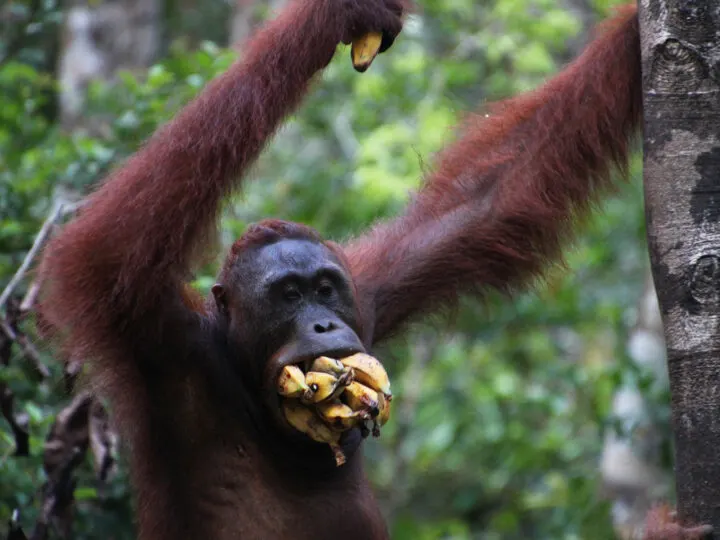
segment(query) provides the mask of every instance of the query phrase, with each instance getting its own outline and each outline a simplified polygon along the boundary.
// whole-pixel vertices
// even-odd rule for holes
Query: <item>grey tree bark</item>
[[[87,126],[87,119],[83,117],[86,87],[92,80],[112,80],[118,70],[143,70],[155,60],[160,47],[160,26],[161,4],[159,0],[107,0],[101,3],[74,0],[66,13],[63,28],[62,48],[59,65],[61,123],[66,130]]]
[[[649,248],[666,338],[675,446],[676,478],[680,522],[710,523],[720,532],[720,346],[720,38],[720,4],[715,0],[640,0],[645,125],[644,142],[644,176]]]

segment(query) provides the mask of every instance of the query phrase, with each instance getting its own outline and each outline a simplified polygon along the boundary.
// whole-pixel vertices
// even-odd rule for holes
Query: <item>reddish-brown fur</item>
[[[705,525],[698,526],[684,527],[677,523],[675,514],[668,505],[657,505],[649,513],[646,520],[646,527],[644,540],[701,540],[707,536],[712,531],[712,527]]]
[[[562,244],[575,230],[574,218],[583,211],[609,186],[614,165],[623,172],[627,164],[628,140],[641,119],[641,88],[638,25],[634,7],[629,7],[605,25],[600,35],[575,62],[540,88],[489,108],[487,113],[470,116],[461,139],[442,153],[424,188],[403,217],[377,227],[345,248],[360,290],[374,293],[364,311],[376,314],[373,340],[382,340],[401,327],[411,317],[455,300],[459,292],[479,292],[491,288],[509,292],[525,287],[542,274],[548,264],[560,261]]]
[[[46,282],[42,312],[49,326],[58,330],[64,346],[91,361],[96,389],[109,397],[125,440],[130,444],[141,536],[145,540],[189,538],[385,538],[387,534],[362,470],[359,452],[343,468],[309,472],[270,458],[276,441],[241,413],[223,404],[209,389],[207,371],[214,360],[199,335],[213,315],[210,302],[203,309],[182,284],[216,223],[220,201],[238,185],[241,173],[251,165],[284,118],[297,107],[313,78],[330,60],[337,44],[372,28],[398,25],[396,18],[379,15],[381,5],[398,11],[400,3],[389,0],[298,0],[254,36],[244,48],[243,59],[212,84],[109,178],[75,220],[48,246],[41,267]],[[397,332],[411,317],[452,304],[462,292],[517,291],[541,277],[546,266],[560,259],[562,243],[574,232],[574,221],[609,185],[613,168],[625,171],[629,140],[640,119],[641,99],[639,37],[635,9],[630,7],[616,17],[571,66],[537,90],[496,105],[467,120],[463,136],[440,155],[422,190],[403,216],[383,224],[342,248],[328,243],[352,272],[367,348]],[[234,247],[228,260],[276,232],[255,228]]]

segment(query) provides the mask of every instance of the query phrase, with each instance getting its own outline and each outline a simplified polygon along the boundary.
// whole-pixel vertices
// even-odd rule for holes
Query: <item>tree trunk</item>
[[[158,53],[160,42],[160,0],[133,0],[111,1],[103,2],[72,2],[73,6],[68,9],[64,20],[62,46],[59,65],[61,123],[66,130],[87,126],[88,119],[83,117],[86,87],[92,80],[111,80],[118,70],[144,70],[154,61]]]
[[[644,176],[649,248],[666,337],[675,447],[676,475],[679,517],[681,521],[711,523],[720,532],[720,309],[720,61],[720,10],[715,0],[640,0],[645,125],[644,142]]]

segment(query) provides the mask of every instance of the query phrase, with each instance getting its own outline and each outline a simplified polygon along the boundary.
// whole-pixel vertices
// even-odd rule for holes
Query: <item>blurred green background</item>
[[[510,300],[493,297],[483,305],[467,300],[452,320],[432,319],[414,327],[410,335],[378,351],[390,372],[396,394],[394,417],[379,439],[367,443],[368,471],[396,539],[613,539],[611,508],[598,467],[605,431],[617,425],[611,413],[612,395],[624,384],[648,385],[626,350],[648,274],[639,155],[633,157],[632,181],[607,200],[580,230],[578,242],[568,251],[568,268],[555,270],[538,290]],[[352,70],[348,48],[343,46],[308,101],[269,147],[243,193],[228,204],[222,222],[222,241],[226,246],[252,221],[275,215],[311,224],[327,237],[342,239],[380,218],[400,212],[411,190],[416,188],[434,152],[453,139],[453,126],[467,109],[535,87],[581,51],[593,24],[606,16],[613,2],[537,0],[420,0],[421,12],[413,17],[391,51],[379,57],[368,72],[360,76]],[[93,129],[63,129],[58,103],[58,59],[63,43],[63,8],[55,1],[6,2],[0,4],[0,223],[0,292],[16,271],[59,193],[85,193],[111,165],[123,159],[242,51],[226,49],[232,3],[220,0],[164,2],[158,16],[163,41],[150,69],[119,73],[113,84],[90,82],[82,115],[98,119]],[[7,366],[0,366],[0,381],[15,394],[15,414],[28,415],[31,455],[18,458],[9,424],[0,417],[0,538],[13,509],[20,509],[22,524],[30,530],[39,510],[43,482],[43,442],[58,410],[69,402],[58,359],[34,334],[32,316],[21,325],[39,348],[52,376],[40,379],[15,344]],[[134,538],[125,464],[108,484],[99,487],[89,459],[77,470],[76,511],[72,538]],[[667,414],[667,397],[662,391],[648,398],[661,427]],[[208,264],[194,283],[203,293],[210,287],[217,267]],[[255,2],[258,21],[269,11],[264,2]],[[28,277],[16,291],[21,296],[32,281]]]

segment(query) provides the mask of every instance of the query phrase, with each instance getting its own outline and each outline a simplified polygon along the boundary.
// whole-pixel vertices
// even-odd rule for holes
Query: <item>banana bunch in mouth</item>
[[[283,397],[282,406],[285,417],[289,424],[315,441],[329,444],[334,453],[337,467],[343,465],[346,459],[339,442],[342,433],[356,427],[360,428],[363,438],[371,433],[377,438],[380,434],[380,428],[389,420],[391,395],[389,378],[383,366],[376,358],[361,352],[345,358],[337,359],[321,356],[305,364],[305,371],[298,365],[286,365],[277,379],[277,392]]]

